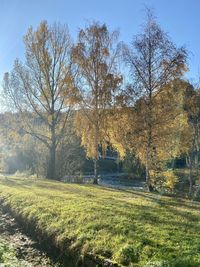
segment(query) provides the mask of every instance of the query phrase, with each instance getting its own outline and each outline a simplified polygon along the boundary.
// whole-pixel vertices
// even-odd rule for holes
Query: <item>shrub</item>
[[[165,171],[157,171],[151,170],[150,173],[151,179],[153,184],[156,189],[164,191],[171,192],[174,190],[175,186],[178,181],[178,176],[176,176],[176,175],[172,169],[169,169]]]
[[[173,190],[175,186],[178,181],[178,177],[177,177],[172,169],[170,169],[168,170],[163,172],[162,175],[164,176],[165,180],[164,184],[167,189],[171,191],[173,191]]]

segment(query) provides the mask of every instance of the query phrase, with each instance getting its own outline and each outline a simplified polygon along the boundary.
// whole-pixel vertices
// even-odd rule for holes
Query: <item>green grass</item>
[[[6,178],[0,177],[0,195],[4,197],[13,210],[27,221],[34,221],[37,225],[37,229],[44,233],[54,237],[56,243],[64,250],[67,245],[72,251],[77,249],[81,253],[92,253],[99,256],[111,259],[125,266],[152,266],[156,267],[173,266],[179,267],[200,266],[200,205],[186,200],[160,196],[153,194],[134,191],[120,191],[99,186],[85,185],[66,184],[44,180],[37,180],[13,177]]]
[[[5,241],[4,240],[0,240],[0,266],[5,267],[28,267],[28,266],[24,261],[18,260],[15,254],[15,252],[13,248]]]

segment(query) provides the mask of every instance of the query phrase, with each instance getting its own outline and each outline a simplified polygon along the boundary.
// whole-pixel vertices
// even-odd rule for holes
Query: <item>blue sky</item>
[[[186,77],[195,82],[200,74],[200,1],[196,0],[0,0],[0,80],[5,72],[10,71],[15,58],[23,59],[24,52],[23,37],[31,24],[34,28],[39,24],[41,20],[46,20],[50,23],[59,22],[68,24],[72,37],[75,40],[79,28],[84,26],[89,21],[95,20],[106,23],[110,29],[120,29],[120,39],[128,43],[131,41],[133,35],[138,33],[145,17],[145,5],[154,9],[157,20],[161,26],[178,46],[185,45],[190,52],[189,57],[190,70]]]

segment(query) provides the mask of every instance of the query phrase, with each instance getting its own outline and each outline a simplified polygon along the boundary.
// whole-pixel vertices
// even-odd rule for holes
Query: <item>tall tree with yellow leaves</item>
[[[49,26],[46,22],[42,22],[35,32],[31,26],[24,38],[26,52],[25,56],[26,60],[23,64],[16,59],[13,69],[11,73],[6,73],[4,79],[4,89],[7,99],[18,114],[19,112],[22,123],[22,127],[24,132],[31,135],[45,145],[49,151],[47,177],[51,179],[56,179],[55,167],[56,165],[56,150],[58,145],[62,139],[71,108],[71,99],[75,89],[73,85],[71,58],[71,41],[67,27],[56,24]]]
[[[143,137],[141,141],[145,151],[146,181],[147,187],[149,188],[151,184],[150,171],[153,167],[154,163],[154,159],[157,153],[155,143],[153,139],[157,135],[156,130],[159,124],[161,125],[158,121],[156,100],[170,82],[174,79],[182,75],[186,68],[186,52],[184,48],[177,48],[171,41],[166,33],[161,29],[150,11],[148,11],[146,24],[144,26],[142,33],[135,37],[130,47],[124,45],[123,53],[125,62],[129,68],[132,81],[131,88],[129,85],[129,95],[135,100],[129,105],[136,107],[136,101],[140,101],[140,111],[139,111],[142,122],[140,132],[140,136]]]
[[[73,61],[77,68],[78,72],[76,84],[79,90],[79,112],[77,112],[76,123],[77,134],[81,137],[82,145],[85,147],[88,157],[94,159],[94,184],[98,182],[97,177],[98,171],[97,165],[99,157],[99,146],[101,146],[105,152],[107,146],[106,119],[106,115],[110,108],[113,99],[113,95],[122,81],[122,79],[117,70],[117,65],[118,49],[117,45],[118,31],[110,32],[105,24],[100,24],[96,22],[81,30],[79,32],[77,45],[73,49]]]

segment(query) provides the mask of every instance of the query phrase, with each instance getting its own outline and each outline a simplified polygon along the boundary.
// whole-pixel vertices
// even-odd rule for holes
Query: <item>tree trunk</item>
[[[190,154],[188,158],[189,168],[189,194],[191,197],[192,193],[193,182],[192,179],[192,159]]]
[[[195,165],[196,175],[198,178],[199,174],[199,151],[197,150],[195,154]]]
[[[172,161],[171,166],[172,170],[175,170],[175,158],[173,158]]]
[[[148,120],[148,129],[149,127],[148,132],[147,140],[146,155],[146,165],[145,163],[146,171],[146,182],[147,190],[149,191],[153,191],[151,190],[152,188],[150,178],[150,173],[149,173],[151,165],[150,159],[151,155],[152,143],[152,133],[151,116],[151,107],[150,105],[150,109]]]
[[[50,154],[49,157],[49,164],[47,174],[47,178],[50,179],[56,179],[56,174],[55,170],[56,166],[56,151],[55,146],[53,143],[52,146],[50,149],[49,154]]]
[[[146,176],[146,186],[148,191],[150,191],[150,184],[149,169],[149,147],[147,147],[146,156],[146,162],[145,167],[146,171],[145,169],[146,173],[145,174]]]
[[[98,172],[97,168],[98,164],[98,160],[96,159],[94,159],[94,179],[93,184],[98,184]]]
[[[98,143],[99,131],[98,120],[96,121],[95,130],[95,151],[94,166],[94,179],[93,184],[98,184],[98,161],[99,157],[98,152]],[[98,108],[97,101],[96,99],[96,112],[98,112]]]
[[[49,164],[47,174],[47,178],[50,179],[54,179],[55,181],[56,177],[56,138],[55,129],[55,125],[53,124],[51,128],[51,145],[49,151]]]

